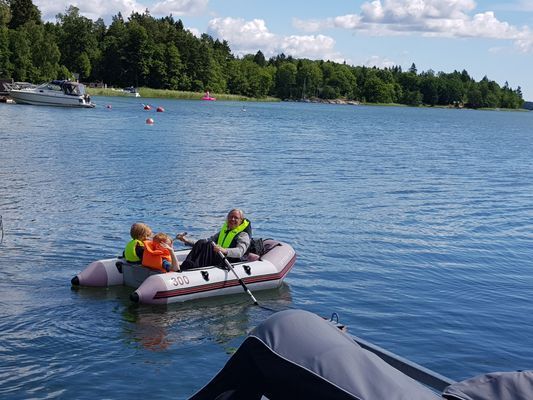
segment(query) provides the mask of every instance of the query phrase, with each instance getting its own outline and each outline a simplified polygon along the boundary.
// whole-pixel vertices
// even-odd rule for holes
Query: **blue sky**
[[[269,0],[264,1],[238,0],[33,0],[41,11],[44,20],[54,21],[57,13],[63,12],[72,4],[79,8],[81,14],[95,20],[101,16],[108,25],[112,16],[120,11],[126,18],[133,11],[143,12],[147,8],[154,17],[171,15],[182,20],[186,28],[197,34],[208,33],[215,38],[227,40],[234,54],[239,55],[261,51],[268,57],[282,53],[299,58],[331,60],[351,64],[383,67],[399,65],[406,71],[414,62],[419,72],[430,70],[448,72],[465,69],[474,79],[479,80],[486,76],[502,85],[507,81],[511,88],[521,87],[525,100],[533,101],[533,0],[488,0],[484,1],[464,0]]]

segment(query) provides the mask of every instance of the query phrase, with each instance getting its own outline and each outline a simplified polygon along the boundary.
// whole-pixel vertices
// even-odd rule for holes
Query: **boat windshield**
[[[64,92],[69,95],[77,95],[75,96],[83,95],[85,94],[85,90],[84,85],[72,82],[65,82],[63,85]]]
[[[85,86],[76,82],[64,81],[56,80],[51,82],[45,83],[39,86],[39,89],[45,89],[53,91],[62,92],[65,94],[78,96],[81,95],[85,95]]]
[[[45,83],[39,86],[38,89],[45,89],[55,91],[63,91],[63,90],[60,85],[54,82],[48,82],[50,83]]]

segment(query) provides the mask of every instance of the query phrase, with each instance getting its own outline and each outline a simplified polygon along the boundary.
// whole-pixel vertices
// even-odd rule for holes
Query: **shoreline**
[[[399,107],[428,108],[436,108],[466,110],[499,111],[514,111],[523,112],[532,111],[525,108],[516,109],[496,108],[478,108],[458,107],[454,105],[437,105],[433,106],[427,105],[413,106],[397,103],[369,103],[356,100],[349,100],[341,98],[333,99],[307,98],[309,99],[281,99],[273,97],[255,98],[238,95],[211,93],[218,101],[262,102],[288,102],[337,105],[366,106]],[[189,100],[202,100],[206,92],[194,92],[160,89],[154,89],[142,87],[138,89],[140,96],[138,99],[155,99],[159,98],[164,99]],[[92,96],[127,97],[132,97],[121,89],[111,88],[94,88],[86,87],[87,93]],[[8,96],[0,97],[0,103],[11,103],[14,101]]]

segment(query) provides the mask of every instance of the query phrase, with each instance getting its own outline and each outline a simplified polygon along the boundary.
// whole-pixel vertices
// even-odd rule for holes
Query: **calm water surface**
[[[336,311],[350,332],[458,381],[488,371],[533,369],[533,312],[533,113],[339,106],[289,103],[255,104],[165,100],[97,98],[98,107],[90,111],[16,105],[0,105],[0,213],[4,225],[0,254],[0,397],[9,399],[186,398],[205,384],[224,364],[250,330],[272,313],[251,304],[246,294],[162,307],[137,306],[128,301],[128,288],[71,290],[70,279],[91,261],[117,255],[127,241],[130,224],[141,219],[157,230],[174,234],[185,230],[198,239],[217,231],[227,210],[238,205],[247,212],[257,237],[273,237],[293,244],[299,257],[282,289],[255,294],[260,303],[273,309],[302,308],[327,317]],[[141,101],[166,108],[164,113],[143,110]],[[153,126],[144,123],[149,116],[156,120]]]

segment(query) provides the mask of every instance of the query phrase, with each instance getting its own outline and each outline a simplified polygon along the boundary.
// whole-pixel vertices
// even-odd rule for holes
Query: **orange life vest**
[[[169,250],[162,247],[157,243],[149,240],[144,241],[145,248],[143,254],[142,265],[149,268],[164,272],[168,272],[163,268],[163,260],[165,259],[171,262],[172,260]]]

